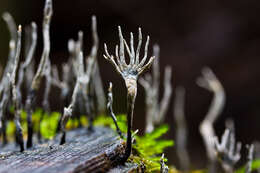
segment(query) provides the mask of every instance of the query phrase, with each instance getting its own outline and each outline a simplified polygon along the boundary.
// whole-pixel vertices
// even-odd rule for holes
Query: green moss
[[[145,134],[144,136],[136,136],[136,141],[134,145],[133,146],[134,154],[129,159],[136,163],[145,165],[145,168],[146,172],[150,173],[155,172],[159,172],[160,170],[160,161],[161,155],[164,151],[165,149],[174,145],[174,144],[173,140],[168,140],[160,139],[164,134],[168,132],[169,128],[167,125],[162,125],[154,130],[153,132]],[[167,162],[167,159],[165,159],[165,162]]]
[[[256,159],[258,160],[253,160],[252,162],[251,169],[252,167],[252,172],[258,170],[260,167],[260,159]],[[244,166],[240,168],[235,171],[235,173],[245,173],[246,166]]]

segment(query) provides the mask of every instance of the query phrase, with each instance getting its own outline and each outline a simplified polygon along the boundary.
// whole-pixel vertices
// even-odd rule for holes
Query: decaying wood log
[[[125,144],[117,135],[113,130],[102,127],[95,127],[94,133],[90,133],[85,129],[79,129],[73,130],[67,133],[67,142],[63,145],[59,145],[59,136],[53,140],[47,143],[36,145],[31,149],[20,153],[18,148],[14,151],[6,151],[6,149],[0,149],[0,173],[38,173],[54,173],[58,172],[63,173],[76,173],[83,172],[87,173],[104,172],[127,172],[125,173],[133,172],[137,169],[137,165],[131,163],[127,163],[123,166],[120,166],[118,159],[124,152]],[[8,146],[10,150],[10,146]]]

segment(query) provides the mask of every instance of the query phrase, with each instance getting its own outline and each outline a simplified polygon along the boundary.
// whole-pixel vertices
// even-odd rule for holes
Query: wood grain
[[[123,166],[119,164],[119,157],[123,154],[125,145],[123,141],[119,139],[118,135],[111,129],[100,127],[95,127],[94,132],[90,133],[85,129],[78,129],[67,132],[67,142],[63,145],[59,145],[59,135],[53,140],[46,143],[37,145],[30,150],[25,150],[23,153],[19,152],[19,148],[14,148],[13,144],[0,149],[0,173],[54,173],[58,172],[63,173],[78,173],[82,172],[86,173],[111,172],[133,172],[137,169],[137,165],[128,163]],[[13,151],[6,151],[9,149],[13,148]]]

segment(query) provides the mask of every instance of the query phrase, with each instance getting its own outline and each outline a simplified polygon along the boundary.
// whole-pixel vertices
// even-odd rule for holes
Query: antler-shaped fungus
[[[125,162],[131,154],[132,148],[132,137],[131,132],[132,128],[133,116],[134,106],[137,93],[137,82],[138,76],[142,74],[144,70],[148,69],[152,64],[155,57],[151,57],[148,62],[145,64],[147,57],[149,41],[149,36],[147,36],[145,47],[145,51],[143,59],[139,63],[139,55],[142,43],[142,37],[141,28],[139,28],[139,33],[137,49],[135,53],[134,46],[134,40],[132,31],[130,34],[130,49],[123,37],[120,26],[118,27],[120,44],[118,49],[118,44],[115,49],[115,54],[116,60],[115,62],[114,56],[109,54],[107,48],[106,44],[104,44],[105,53],[104,58],[110,62],[121,76],[124,79],[127,90],[127,122],[128,126],[126,147],[124,155],[121,162]],[[126,63],[125,56],[125,46],[130,60],[129,64]]]
[[[79,91],[80,83],[80,79],[79,81],[80,76],[78,72],[77,80],[73,91],[73,92],[71,101],[68,107],[66,108],[65,106],[63,114],[61,121],[61,126],[62,136],[60,141],[60,145],[64,144],[66,141],[66,124],[69,119],[72,115],[72,112],[75,105],[77,95]],[[80,56],[79,54],[81,61],[83,58],[82,51],[81,53],[80,51]],[[83,65],[82,63],[81,65]]]
[[[38,90],[40,87],[41,81],[43,76],[46,69],[46,65],[49,59],[50,49],[50,24],[53,12],[52,1],[53,0],[47,0],[45,1],[44,14],[43,22],[42,26],[43,38],[44,45],[41,59],[36,73],[33,79],[31,86],[31,88],[26,100],[27,124],[28,122],[28,133],[27,148],[33,147],[32,146],[33,127],[32,122],[32,111],[34,103],[33,103],[35,99],[35,94]]]
[[[175,139],[176,143],[176,151],[180,166],[182,170],[186,171],[188,170],[190,165],[190,161],[187,149],[187,144],[188,130],[186,121],[185,116],[184,110],[185,104],[185,89],[182,87],[176,87],[175,91],[174,110],[174,116],[176,123],[176,135]]]
[[[69,51],[76,59],[73,64],[74,73],[78,76],[77,79],[79,82],[81,95],[83,98],[85,105],[84,105],[87,112],[87,114],[89,121],[89,125],[88,129],[91,130],[93,129],[93,114],[90,109],[91,109],[90,106],[89,90],[90,86],[91,76],[93,72],[93,68],[95,63],[96,57],[94,56],[89,56],[86,60],[86,67],[84,70],[84,65],[82,52],[83,36],[83,32],[80,31],[78,34],[78,41],[76,41],[70,40],[68,45]]]
[[[217,137],[215,137],[215,147],[217,155],[220,160],[222,164],[223,169],[228,173],[232,173],[234,170],[234,166],[239,160],[241,156],[240,153],[241,148],[241,144],[239,141],[236,145],[235,136],[235,135],[233,131],[227,128],[222,136],[221,143],[219,141]]]
[[[214,97],[212,101],[208,112],[205,118],[201,123],[199,129],[204,141],[206,148],[208,158],[210,161],[211,172],[214,172],[215,167],[216,155],[215,156],[214,141],[215,133],[213,125],[216,120],[222,111],[225,103],[225,93],[223,88],[220,82],[214,74],[210,68],[206,67],[202,69],[202,77],[197,78],[197,84],[202,87],[214,93]]]
[[[25,57],[26,57],[25,61],[21,63],[21,65],[19,71],[19,76],[17,84],[17,90],[18,94],[17,96],[21,107],[22,103],[22,97],[21,90],[22,84],[24,80],[24,75],[25,71],[29,66],[31,63],[35,50],[37,42],[37,26],[35,22],[32,22],[31,25],[30,29],[26,29],[26,36],[29,37],[29,31],[30,33],[30,40],[31,40],[30,42],[28,37],[27,39],[28,47],[27,46],[28,51],[26,51]]]
[[[152,66],[152,76],[151,74],[147,74],[142,78],[139,79],[139,83],[144,87],[146,94],[146,132],[150,132],[154,130],[154,125],[160,123],[164,120],[169,104],[172,92],[171,80],[171,76],[172,72],[170,65],[165,68],[164,84],[164,94],[162,99],[160,103],[159,102],[159,91],[160,79],[159,58],[159,52],[160,50],[158,45],[154,45],[153,48],[153,54],[156,58]]]
[[[1,99],[0,106],[0,134],[2,134],[3,138],[3,144],[6,144],[7,142],[6,131],[6,113],[7,105],[9,100],[10,94],[10,80],[8,76],[8,74],[12,73],[14,62],[15,57],[16,53],[17,35],[17,29],[16,24],[12,16],[7,12],[5,12],[2,16],[6,23],[8,27],[10,34],[11,37],[9,43],[9,53],[7,63],[4,70],[0,84],[0,95]]]

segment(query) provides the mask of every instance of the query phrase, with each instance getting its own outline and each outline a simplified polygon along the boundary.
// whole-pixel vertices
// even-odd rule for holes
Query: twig
[[[11,73],[10,80],[12,88],[12,99],[14,107],[15,115],[15,119],[14,119],[16,127],[16,137],[17,141],[20,146],[20,150],[21,152],[24,151],[24,144],[23,139],[22,128],[20,122],[20,117],[19,100],[18,101],[17,96],[16,81],[16,75],[18,67],[19,59],[20,59],[21,45],[21,35],[22,29],[21,25],[19,25],[17,33],[18,37],[17,40],[17,44],[15,60],[14,62],[12,74]]]
[[[27,148],[33,147],[32,146],[33,127],[32,122],[32,111],[34,103],[35,98],[35,94],[38,90],[39,89],[42,78],[44,76],[44,72],[47,62],[49,58],[50,48],[50,36],[49,32],[50,28],[50,24],[53,12],[52,4],[52,0],[46,0],[45,3],[44,11],[44,15],[42,27],[44,46],[42,56],[36,73],[33,79],[30,91],[27,97],[26,104],[27,119],[28,127],[28,135]]]
[[[176,150],[180,165],[181,169],[182,170],[186,171],[188,170],[190,165],[190,161],[187,149],[187,141],[188,131],[185,116],[184,110],[185,100],[185,89],[182,87],[177,87],[176,90],[176,92],[174,104],[174,116],[176,123],[176,139],[175,137],[176,145]]]
[[[107,108],[109,112],[109,114],[113,120],[116,127],[117,132],[122,139],[123,137],[123,135],[117,123],[117,119],[113,111],[113,94],[112,89],[113,85],[111,81],[109,84],[108,93],[108,99]]]
[[[169,105],[172,92],[171,79],[171,67],[167,66],[165,69],[164,84],[164,94],[162,99],[160,103],[159,102],[159,91],[160,79],[159,58],[159,50],[160,50],[158,45],[154,45],[153,50],[153,54],[156,58],[157,57],[152,67],[152,77],[150,74],[146,74],[144,78],[139,78],[139,83],[144,87],[146,95],[146,132],[150,133],[154,129],[154,125],[159,124],[164,121],[165,116]]]
[[[247,145],[248,152],[247,161],[248,159],[245,171],[245,173],[251,173],[252,169],[252,165],[254,150],[254,146],[252,143],[251,145]]]
[[[215,133],[213,125],[216,120],[221,113],[223,109],[225,102],[225,93],[223,88],[221,84],[214,74],[211,70],[210,68],[206,67],[202,69],[202,77],[197,78],[197,83],[199,86],[204,88],[214,93],[214,97],[212,101],[208,112],[205,118],[201,123],[199,129],[200,132],[203,138],[205,146],[206,146],[207,155],[210,162],[210,166],[211,172],[215,172],[215,167],[216,157],[214,147],[214,139]]]
[[[139,28],[138,46],[135,54],[134,45],[133,33],[130,33],[130,50],[126,42],[123,37],[120,26],[118,27],[119,33],[119,38],[120,42],[119,49],[118,51],[118,46],[116,46],[115,53],[116,60],[115,62],[114,56],[109,54],[107,48],[106,44],[104,44],[105,53],[104,58],[110,62],[113,65],[117,72],[124,79],[127,90],[127,125],[128,123],[126,147],[124,155],[122,158],[122,162],[126,161],[130,155],[132,150],[132,137],[131,132],[132,128],[133,116],[134,106],[137,93],[137,80],[139,75],[140,75],[151,66],[153,61],[156,57],[151,57],[148,62],[149,63],[145,64],[147,57],[149,41],[149,36],[147,36],[147,40],[145,46],[145,51],[144,56],[140,63],[139,62],[139,55],[142,42],[142,37],[141,28]],[[124,48],[126,47],[127,52],[130,59],[130,60],[129,64],[126,64],[125,57],[125,53]]]

